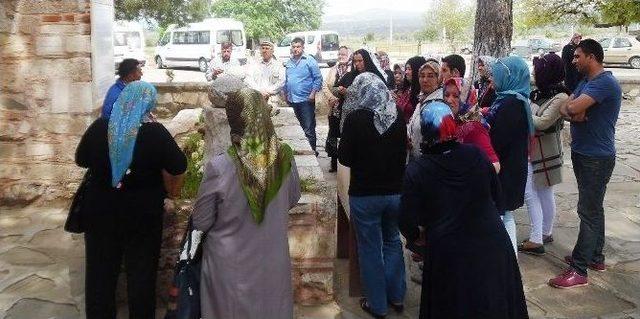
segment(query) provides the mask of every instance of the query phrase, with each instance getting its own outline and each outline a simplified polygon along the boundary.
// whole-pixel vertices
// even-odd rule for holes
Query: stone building
[[[67,213],[65,207],[77,187],[83,171],[74,164],[75,149],[84,131],[98,115],[104,95],[115,79],[112,42],[113,0],[0,0],[0,318],[80,318],[84,310],[84,251],[82,235],[72,235],[63,231],[62,227]],[[291,110],[284,110],[275,121],[278,134],[294,148],[300,176],[318,182],[317,191],[306,191],[298,206],[290,212],[289,236],[296,303],[306,305],[333,301],[334,287],[335,224],[330,191],[325,187],[321,170]],[[158,111],[162,119],[170,120],[180,109],[202,107],[206,98],[206,86],[194,84],[156,84],[159,90]],[[166,227],[158,290],[159,298],[164,299],[175,259],[174,242],[179,231],[175,226]],[[213,116],[208,123],[220,123],[221,133],[226,125],[224,111],[208,108]],[[165,225],[172,223],[170,213]]]

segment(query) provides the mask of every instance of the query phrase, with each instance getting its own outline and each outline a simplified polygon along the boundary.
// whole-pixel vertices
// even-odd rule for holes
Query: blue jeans
[[[405,269],[402,247],[398,227],[398,221],[400,202],[400,195],[382,195],[378,196],[349,196],[350,214],[355,226],[360,270],[364,293],[373,312],[382,315],[387,313],[388,302],[397,303],[403,303],[406,292]]]
[[[502,220],[506,230],[509,236],[510,241],[514,250],[516,258],[518,257],[517,244],[517,238],[516,225],[514,217],[513,212],[509,211],[505,211],[503,217],[502,215]]]
[[[295,115],[298,120],[311,147],[314,152],[316,151],[316,129],[315,106],[315,102],[310,100],[305,102],[295,103],[290,103],[294,110]]]
[[[602,252],[605,238],[605,223],[603,203],[607,185],[612,174],[615,164],[615,156],[607,158],[599,158],[587,156],[572,152],[571,156],[573,168],[578,187],[578,199],[577,212],[580,220],[579,232],[577,241],[572,253],[572,267],[579,273],[583,275],[587,275],[587,265],[591,263],[604,263],[605,258]]]

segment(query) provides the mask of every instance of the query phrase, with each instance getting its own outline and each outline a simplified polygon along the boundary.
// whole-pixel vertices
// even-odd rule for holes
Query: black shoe
[[[395,304],[391,302],[388,303],[388,304],[390,308],[392,308],[395,312],[399,314],[403,313],[404,309],[404,305],[402,304]]]
[[[543,244],[546,244],[551,243],[555,240],[554,239],[552,235],[546,236],[543,235]]]
[[[366,298],[361,298],[360,301],[360,305],[361,309],[376,319],[386,319],[386,313],[385,315],[375,314],[371,309],[368,303]]]

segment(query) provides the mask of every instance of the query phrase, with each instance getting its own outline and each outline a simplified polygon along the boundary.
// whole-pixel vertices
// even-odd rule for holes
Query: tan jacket
[[[538,186],[550,186],[558,184],[562,182],[561,170],[563,163],[563,153],[561,137],[561,120],[560,107],[568,101],[568,95],[564,93],[559,93],[539,106],[534,103],[531,104],[532,110],[533,123],[536,130],[535,139],[530,157],[534,175],[534,183]]]

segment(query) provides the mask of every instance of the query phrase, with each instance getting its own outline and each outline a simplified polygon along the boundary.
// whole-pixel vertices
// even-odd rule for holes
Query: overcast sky
[[[370,9],[389,8],[400,11],[424,11],[430,7],[435,0],[325,0],[326,5],[325,10],[325,15],[333,15],[348,12],[356,12]],[[462,0],[463,3],[471,3],[475,0]]]

